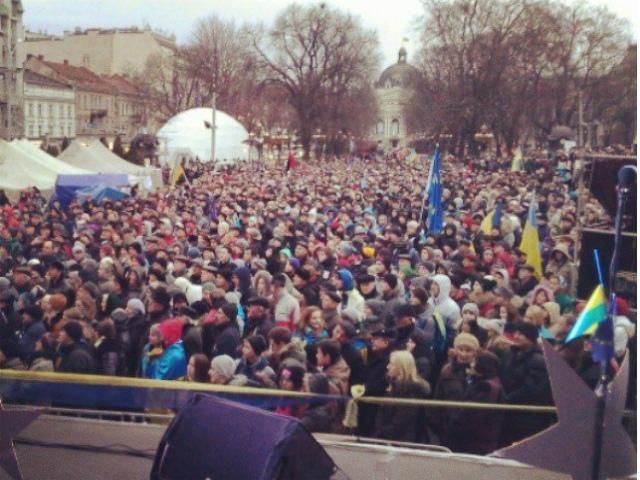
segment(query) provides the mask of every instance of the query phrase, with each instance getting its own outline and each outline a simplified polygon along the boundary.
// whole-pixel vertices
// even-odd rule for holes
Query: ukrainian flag
[[[171,185],[174,186],[179,182],[182,177],[186,178],[187,180],[186,174],[182,165],[182,164],[178,163],[173,170],[171,178]]]
[[[519,249],[527,255],[527,264],[533,267],[537,278],[541,278],[543,274],[542,265],[542,260],[540,248],[540,244],[537,225],[536,213],[537,209],[535,201],[532,201],[529,208],[527,220],[525,224]]]
[[[565,341],[567,343],[583,335],[591,335],[595,333],[598,327],[607,317],[607,301],[603,284],[599,284],[594,291],[589,299],[585,308],[581,313]]]

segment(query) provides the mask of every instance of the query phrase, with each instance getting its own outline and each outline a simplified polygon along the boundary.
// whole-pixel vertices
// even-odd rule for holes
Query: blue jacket
[[[187,361],[186,354],[182,341],[178,341],[166,349],[158,359],[150,365],[145,374],[148,378],[164,380],[175,380],[186,375],[187,371]]]

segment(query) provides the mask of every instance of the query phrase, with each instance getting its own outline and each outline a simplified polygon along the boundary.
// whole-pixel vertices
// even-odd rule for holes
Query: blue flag
[[[605,320],[599,323],[596,331],[591,340],[592,346],[592,357],[594,362],[603,363],[601,362],[608,363],[614,356],[614,334],[613,319],[617,312],[616,295],[611,293],[609,301],[609,307]]]
[[[430,233],[438,234],[443,230],[444,211],[442,201],[441,168],[441,154],[439,148],[435,149],[433,161],[431,180],[428,187],[429,198],[428,229]]]
[[[492,226],[494,227],[498,227],[498,229],[501,225],[502,218],[503,214],[503,203],[504,202],[500,201],[496,204],[496,206],[492,220]]]

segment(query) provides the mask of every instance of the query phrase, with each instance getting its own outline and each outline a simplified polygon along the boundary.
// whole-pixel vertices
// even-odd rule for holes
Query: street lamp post
[[[216,135],[216,93],[214,90],[212,97],[212,112],[211,135],[211,160],[215,165],[215,157]]]
[[[12,49],[10,37],[8,38],[9,44],[8,53],[9,51],[9,60],[7,72],[5,75],[5,81],[7,97],[7,138],[10,142],[13,138],[13,130],[12,107],[12,100],[14,97],[11,87],[16,68],[13,59],[17,52],[18,44],[22,42],[22,39],[16,39],[16,44]]]

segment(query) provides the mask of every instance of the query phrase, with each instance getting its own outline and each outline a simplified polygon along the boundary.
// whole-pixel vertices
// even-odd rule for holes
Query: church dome
[[[407,52],[405,48],[401,47],[398,53],[398,62],[385,69],[380,76],[376,86],[380,88],[394,87],[398,86],[403,87],[409,87],[419,75],[418,69],[407,63]]]

